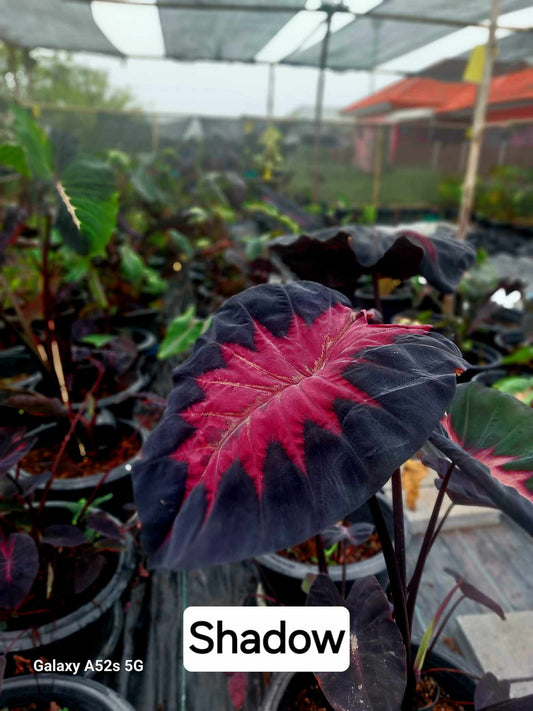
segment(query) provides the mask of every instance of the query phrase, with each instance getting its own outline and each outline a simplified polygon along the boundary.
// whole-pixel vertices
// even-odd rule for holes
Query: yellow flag
[[[463,75],[463,81],[479,84],[482,79],[486,55],[486,45],[479,45],[474,48],[471,53]]]

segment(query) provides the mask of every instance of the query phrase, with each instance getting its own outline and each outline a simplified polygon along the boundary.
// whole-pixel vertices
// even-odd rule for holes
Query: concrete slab
[[[483,670],[492,672],[498,679],[508,679],[529,677],[533,676],[533,611],[506,612],[506,620],[500,620],[495,614],[474,614],[459,616],[457,641],[464,654],[473,656]],[[511,683],[511,694],[513,698],[524,696],[533,693],[533,681]]]
[[[426,529],[438,492],[434,484],[437,474],[430,469],[428,474],[420,482],[417,501],[415,510],[409,509],[404,493],[404,513],[409,522],[413,535],[423,534]],[[443,528],[446,531],[469,528],[467,529],[497,525],[500,521],[500,512],[495,509],[473,506],[454,506]],[[391,499],[391,487],[389,482],[385,488],[386,495]],[[442,509],[442,515],[451,501],[446,497]]]

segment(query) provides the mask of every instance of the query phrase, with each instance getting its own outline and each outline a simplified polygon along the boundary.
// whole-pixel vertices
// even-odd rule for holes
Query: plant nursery
[[[529,711],[533,710],[533,8],[529,0],[0,0],[0,711]]]

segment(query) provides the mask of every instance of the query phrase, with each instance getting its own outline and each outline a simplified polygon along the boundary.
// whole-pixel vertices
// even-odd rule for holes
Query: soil
[[[348,543],[345,547],[345,562],[343,553],[342,546],[338,545],[328,559],[328,564],[333,565],[351,564],[365,560],[375,555],[381,551],[381,544],[377,534],[373,533],[366,541],[358,545]],[[278,554],[288,559],[312,565],[317,563],[317,551],[315,539],[313,538],[299,545],[279,552]],[[346,525],[350,525],[350,521],[345,521]]]
[[[56,474],[56,478],[63,479],[86,477],[96,474],[109,471],[125,463],[133,458],[141,448],[141,438],[137,431],[123,437],[114,448],[112,452],[96,453],[91,456],[86,456],[82,461],[77,461],[66,451]],[[58,450],[58,445],[38,447],[29,452],[21,461],[20,465],[22,469],[33,475],[41,474],[52,469]]]

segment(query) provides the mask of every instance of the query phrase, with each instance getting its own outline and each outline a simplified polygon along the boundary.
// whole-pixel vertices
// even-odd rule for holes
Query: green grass
[[[381,206],[394,205],[433,205],[439,203],[438,186],[440,175],[436,172],[426,168],[400,168],[392,169],[384,164],[379,202]],[[320,197],[321,201],[333,202],[341,199],[353,205],[369,204],[372,200],[373,176],[351,166],[331,161],[327,150],[323,150],[320,166],[321,178]],[[300,148],[287,158],[284,167],[294,175],[288,186],[288,194],[311,194],[312,184],[312,148]]]

